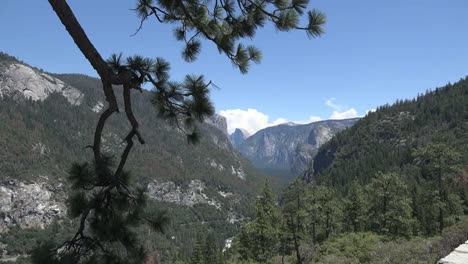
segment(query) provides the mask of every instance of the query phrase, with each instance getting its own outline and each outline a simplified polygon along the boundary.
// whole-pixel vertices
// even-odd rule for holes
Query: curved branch
[[[49,0],[49,2],[52,7],[71,37],[72,37],[75,43],[93,67],[103,79],[110,79],[111,73],[105,61],[101,56],[89,39],[81,26],[77,20],[73,12],[65,0]]]

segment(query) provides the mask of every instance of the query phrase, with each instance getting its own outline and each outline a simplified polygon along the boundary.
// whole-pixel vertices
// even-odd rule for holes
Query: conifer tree
[[[218,248],[216,244],[215,238],[212,232],[210,232],[206,238],[204,246],[203,255],[205,260],[204,264],[220,264],[220,253]]]
[[[290,184],[284,194],[283,199],[283,217],[286,224],[286,228],[290,235],[292,241],[297,263],[302,264],[304,260],[303,259],[300,248],[301,244],[307,237],[305,233],[306,229],[308,213],[306,207],[306,196],[305,187],[302,181],[296,179]]]
[[[320,207],[319,213],[322,219],[322,225],[324,229],[324,238],[327,239],[338,229],[338,224],[341,217],[341,204],[339,200],[338,202],[337,196],[335,191],[328,187],[324,186],[319,186],[318,191]]]
[[[204,264],[206,263],[205,252],[204,253],[205,247],[205,239],[200,233],[197,237],[193,250],[191,259],[190,260],[190,264]]]
[[[279,211],[276,205],[274,196],[267,180],[266,181],[256,205],[256,216],[255,220],[249,223],[241,229],[241,233],[239,239],[239,252],[243,259],[252,259],[263,264],[268,260],[277,252],[280,232],[280,224]]]
[[[319,227],[322,221],[321,216],[321,208],[322,204],[320,202],[320,193],[317,185],[312,185],[306,190],[306,194],[305,198],[306,200],[305,204],[308,217],[307,221],[310,230],[313,244],[317,242],[317,235]]]
[[[409,236],[410,234],[413,220],[411,214],[411,201],[408,196],[406,184],[401,179],[400,175],[393,173],[385,173],[379,172],[373,180],[366,186],[370,207],[369,217],[371,222],[371,228],[377,232],[383,234],[402,236]]]
[[[141,145],[146,143],[139,129],[139,122],[133,111],[131,96],[133,91],[141,91],[143,85],[149,82],[153,87],[153,101],[157,111],[186,134],[188,142],[198,142],[197,124],[214,113],[214,109],[209,97],[209,88],[212,83],[201,76],[187,75],[183,81],[179,82],[170,81],[169,74],[170,64],[162,58],[147,58],[140,56],[130,56],[125,58],[122,54],[114,54],[107,61],[103,59],[86,34],[75,15],[65,0],[48,0],[51,6],[77,46],[96,71],[101,79],[107,106],[99,118],[94,135],[94,140],[90,147],[93,155],[89,162],[74,164],[70,172],[70,180],[72,189],[69,200],[70,215],[79,222],[77,232],[67,241],[60,245],[43,244],[34,254],[36,263],[140,263],[144,255],[144,249],[133,230],[137,225],[145,223],[160,231],[166,219],[165,214],[152,215],[144,210],[145,201],[144,188],[134,187],[130,182],[130,173],[124,169],[136,139]],[[276,1],[234,0],[215,1],[195,0],[137,0],[135,11],[141,21],[137,32],[141,30],[147,20],[153,18],[161,23],[175,25],[174,32],[176,40],[186,44],[181,57],[188,62],[194,61],[200,52],[202,39],[212,43],[243,73],[247,73],[251,62],[259,63],[262,56],[261,51],[253,46],[246,46],[240,42],[244,39],[254,37],[257,30],[270,22],[280,31],[303,30],[310,37],[321,36],[326,17],[320,12],[315,10],[306,11],[307,23],[303,26],[299,26],[300,18],[306,10],[309,0]],[[115,92],[123,92],[125,114],[131,127],[123,141],[126,145],[118,160],[111,159],[102,149],[102,137],[105,125],[111,116],[120,111]],[[120,91],[114,86],[123,86]]]
[[[344,213],[343,211],[345,229],[348,231],[357,232],[363,231],[365,223],[366,217],[366,211],[365,198],[364,193],[361,186],[356,182],[358,181],[353,181],[350,188],[349,192],[344,203]]]
[[[436,206],[438,213],[437,220],[439,225],[438,228],[440,234],[445,226],[446,218],[455,215],[461,215],[462,213],[461,200],[457,194],[449,191],[455,181],[456,174],[460,172],[459,165],[460,155],[457,151],[443,143],[434,143],[418,149],[414,153],[416,165],[417,163],[422,169],[423,176],[431,182],[431,189],[435,190],[434,195],[434,200],[430,205]]]

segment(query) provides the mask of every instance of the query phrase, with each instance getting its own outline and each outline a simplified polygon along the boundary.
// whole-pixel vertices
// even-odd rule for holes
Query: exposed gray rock
[[[227,121],[225,117],[217,114],[215,114],[209,118],[207,118],[205,122],[212,125],[216,127],[220,130],[225,134],[228,135],[227,125]]]
[[[243,170],[242,167],[237,168],[239,169],[233,168],[235,167],[231,165],[231,174],[236,176],[243,180],[245,180],[247,175],[246,174]]]
[[[231,248],[232,246],[233,241],[234,237],[232,237],[227,239],[226,238],[223,249],[222,248],[222,252],[225,252]]]
[[[244,219],[244,217],[238,215],[235,211],[231,210],[229,210],[226,221],[231,224],[236,224],[234,223],[242,222]]]
[[[37,143],[32,146],[32,150],[37,153],[41,155],[45,155],[45,154],[49,153],[49,149],[44,144],[40,142]]]
[[[220,171],[224,171],[225,170],[224,166],[220,163],[217,163],[216,160],[212,159],[209,159],[208,162],[210,166]]]
[[[249,132],[244,129],[239,128],[235,128],[237,129],[230,135],[230,139],[233,146],[237,148],[237,146],[241,145],[250,135]]]
[[[218,191],[218,194],[225,198],[233,196],[234,194],[230,192]]]
[[[216,135],[214,132],[211,138],[214,144],[218,146],[220,148],[226,150],[232,150],[232,146],[227,136],[228,135]]]
[[[174,203],[179,205],[192,206],[196,204],[207,204],[213,206],[218,209],[221,209],[221,204],[214,199],[208,197],[204,192],[206,186],[202,181],[198,180],[191,180],[187,189],[183,189],[172,181],[164,182],[158,182],[156,180],[148,184],[148,196],[153,199],[160,201]]]
[[[104,105],[104,103],[100,101],[98,101],[95,106],[91,108],[92,111],[96,113],[98,113],[103,109]]]
[[[234,145],[242,155],[251,160],[256,167],[269,170],[274,169],[280,171],[288,172],[295,176],[301,173],[310,166],[317,152],[319,147],[329,140],[338,132],[353,125],[359,119],[350,119],[346,120],[333,120],[321,121],[303,125],[288,123],[266,128],[261,130],[249,137],[240,145]]]
[[[44,228],[44,227],[65,214],[66,210],[65,206],[62,201],[58,201],[54,192],[61,188],[60,186],[53,187],[45,183],[25,183],[13,180],[11,180],[0,184],[0,233],[7,231],[12,227],[16,226],[22,228]]]
[[[104,133],[101,139],[102,141],[102,148],[103,152],[105,152],[109,154],[113,154],[113,155],[121,152],[124,147],[123,143],[122,145],[122,140],[117,134],[111,132],[105,133]]]
[[[60,80],[42,72],[37,71],[25,65],[17,63],[11,63],[13,64],[0,65],[1,68],[0,72],[0,97],[7,96],[22,96],[27,99],[30,99],[34,101],[43,101],[51,94],[56,92],[60,93],[73,105],[80,105],[83,100],[83,94],[77,89],[68,85]]]

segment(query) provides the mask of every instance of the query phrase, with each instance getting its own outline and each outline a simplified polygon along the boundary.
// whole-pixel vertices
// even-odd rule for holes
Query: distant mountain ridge
[[[250,138],[250,134],[247,130],[240,128],[236,128],[234,132],[230,135],[230,138],[231,142],[235,148],[236,148],[242,144],[249,136]]]
[[[312,165],[313,159],[318,150],[318,148],[332,138],[336,133],[352,126],[360,119],[355,118],[354,119],[336,120],[328,120],[315,122],[308,124],[303,124],[287,123],[271,127],[264,128],[253,135],[242,139],[242,134],[240,130],[231,135],[231,142],[237,142],[233,146],[245,157],[249,159],[256,167],[268,171],[274,171],[285,174],[287,176],[296,176],[300,174]]]

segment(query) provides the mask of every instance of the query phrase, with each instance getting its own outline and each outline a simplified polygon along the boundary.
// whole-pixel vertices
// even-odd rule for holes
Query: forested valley
[[[7,0],[0,11],[0,28],[5,37],[0,44],[0,263],[41,264],[386,264],[412,263],[467,264],[468,256],[468,77],[445,84],[467,73],[463,22],[467,5],[462,1],[413,3],[364,1],[357,3],[299,0],[136,0],[130,2],[105,0],[92,2],[59,0],[23,2]],[[273,37],[272,32],[289,34],[286,38]],[[301,38],[315,39],[304,45]]]

